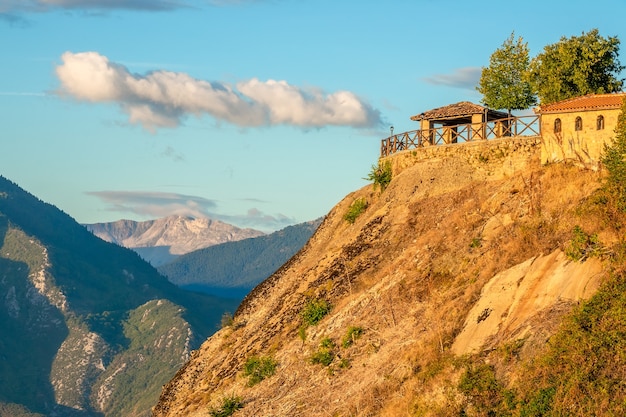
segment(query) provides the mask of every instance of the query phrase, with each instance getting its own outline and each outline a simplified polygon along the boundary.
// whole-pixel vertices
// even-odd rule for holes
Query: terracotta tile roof
[[[453,119],[453,118],[470,116],[474,114],[484,113],[487,109],[491,115],[495,115],[499,118],[504,118],[508,117],[508,114],[503,112],[498,112],[468,101],[464,101],[433,109],[411,117],[410,119],[414,121],[419,121],[424,119],[428,120]]]
[[[591,110],[614,109],[621,108],[623,100],[626,96],[626,93],[614,93],[610,94],[592,94],[573,98],[554,103],[536,108],[535,113],[560,113]]]

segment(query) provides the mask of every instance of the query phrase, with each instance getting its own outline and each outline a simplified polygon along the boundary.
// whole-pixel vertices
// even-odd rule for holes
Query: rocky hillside
[[[0,177],[0,315],[0,416],[9,417],[42,415],[70,417],[147,416],[161,389],[187,359],[190,352],[218,328],[223,312],[237,307],[229,301],[184,291],[175,286],[132,251],[98,239],[60,210],[35,198],[5,178]]]
[[[243,229],[220,221],[207,218],[194,218],[179,216],[170,216],[154,220],[138,222],[130,220],[120,220],[115,222],[90,224],[85,225],[93,234],[108,242],[114,243],[134,250],[154,266],[159,266],[171,261],[180,255],[221,243],[230,242],[264,235],[263,232],[252,229]]]
[[[597,349],[580,334],[596,329],[591,315],[610,304],[603,290],[604,302],[597,302],[594,295],[607,280],[619,233],[606,216],[607,199],[595,192],[600,185],[600,174],[564,164],[539,166],[539,140],[513,142],[504,140],[476,146],[472,144],[439,147],[423,160],[420,151],[406,152],[392,160],[393,178],[384,191],[367,186],[351,194],[333,208],[312,238],[297,255],[244,299],[231,324],[208,339],[165,388],[153,412],[154,417],[209,416],[426,416],[547,415],[551,409],[578,409],[571,415],[585,415],[585,408],[576,402],[624,398],[622,353],[624,325],[615,314],[607,317],[605,327],[616,326],[611,340]],[[586,375],[601,375],[607,381],[594,397],[588,389]],[[619,369],[602,368],[602,360],[583,367],[584,358],[602,356]],[[565,351],[580,348],[565,359]],[[367,204],[357,211],[356,201]]]

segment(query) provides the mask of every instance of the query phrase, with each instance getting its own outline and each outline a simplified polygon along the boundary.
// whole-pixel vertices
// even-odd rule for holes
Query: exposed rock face
[[[241,229],[223,222],[206,218],[192,218],[180,216],[170,216],[154,220],[139,222],[128,220],[120,220],[115,222],[91,224],[85,225],[93,234],[106,241],[136,250],[141,256],[155,266],[161,265],[175,258],[180,255],[221,243],[240,240],[264,235],[263,232],[252,229]]]
[[[165,388],[153,412],[154,417],[205,416],[210,408],[218,409],[224,398],[236,395],[244,401],[236,416],[410,416],[418,410],[442,410],[455,399],[454,381],[459,375],[453,366],[433,368],[433,363],[444,363],[441,358],[478,352],[487,355],[503,343],[522,341],[522,355],[531,356],[541,348],[561,318],[579,299],[592,295],[605,273],[600,261],[573,262],[562,255],[575,224],[592,225],[599,223],[574,210],[598,185],[598,174],[568,166],[538,166],[539,145],[533,140],[524,146],[524,159],[515,154],[492,152],[488,158],[467,157],[467,150],[446,152],[434,158],[404,164],[383,193],[368,186],[347,196],[330,213],[306,246],[274,275],[255,288],[238,309],[232,326],[221,330],[206,341]],[[274,375],[250,387],[242,369],[251,356],[273,358],[278,364]],[[310,300],[325,300],[333,307],[317,325],[304,326],[302,313]],[[368,207],[351,225],[342,218],[357,198],[367,199]],[[327,367],[313,361],[319,352],[331,352]],[[605,242],[617,239],[607,230],[602,231]],[[359,337],[349,336],[354,328],[360,329]]]

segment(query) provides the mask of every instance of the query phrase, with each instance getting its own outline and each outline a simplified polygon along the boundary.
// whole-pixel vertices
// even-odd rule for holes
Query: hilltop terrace
[[[541,136],[540,115],[520,116],[514,116],[469,102],[460,102],[428,111],[411,117],[411,120],[420,122],[420,129],[396,134],[391,133],[389,137],[381,140],[381,146],[380,157],[386,157],[396,152],[428,146],[454,144],[494,139]]]

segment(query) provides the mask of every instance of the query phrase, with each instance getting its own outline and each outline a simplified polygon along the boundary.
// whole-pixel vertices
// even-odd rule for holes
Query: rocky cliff
[[[608,275],[601,256],[572,257],[573,230],[587,237],[583,244],[591,247],[597,239],[607,246],[619,239],[614,229],[585,205],[600,183],[600,174],[565,165],[539,166],[540,140],[523,141],[499,141],[475,148],[473,144],[426,149],[429,158],[422,158],[420,151],[404,152],[391,161],[395,169],[392,181],[384,191],[368,186],[354,192],[337,204],[305,247],[284,266],[249,294],[237,311],[233,323],[208,339],[165,388],[152,414],[157,417],[222,415],[251,416],[324,416],[509,415],[501,410],[518,410],[522,401],[506,403],[523,377],[522,365],[541,355],[562,320],[582,301],[593,295]],[[352,224],[344,219],[352,204],[362,198],[368,205]]]

